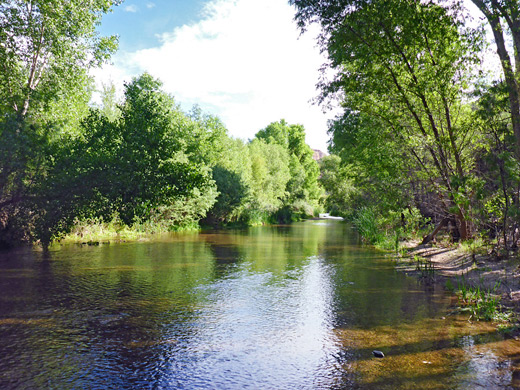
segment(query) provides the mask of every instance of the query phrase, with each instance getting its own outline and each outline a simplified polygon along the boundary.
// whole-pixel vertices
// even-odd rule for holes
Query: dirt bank
[[[445,283],[449,279],[452,286],[456,287],[463,280],[471,286],[489,289],[498,286],[496,292],[502,296],[501,304],[512,309],[520,315],[520,259],[518,255],[503,259],[491,254],[466,253],[457,246],[444,246],[433,244],[420,245],[419,241],[407,243],[404,255],[399,257],[397,267],[407,273],[421,276],[427,273],[428,278],[432,278],[436,282]],[[424,264],[431,265],[433,272],[424,272]],[[422,265],[423,271],[417,269],[418,260]]]

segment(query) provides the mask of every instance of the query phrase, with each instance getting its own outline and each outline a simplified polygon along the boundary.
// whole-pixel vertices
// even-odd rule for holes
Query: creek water
[[[356,235],[347,224],[335,221],[308,221],[288,226],[274,226],[237,230],[161,235],[143,242],[56,246],[47,253],[27,248],[0,254],[0,389],[351,389],[493,389],[520,388],[520,343],[513,339],[506,339],[489,323],[468,322],[468,316],[450,315],[452,299],[441,286],[429,286],[394,270],[393,260],[359,243]],[[377,359],[371,353],[376,349],[384,352],[385,358]]]

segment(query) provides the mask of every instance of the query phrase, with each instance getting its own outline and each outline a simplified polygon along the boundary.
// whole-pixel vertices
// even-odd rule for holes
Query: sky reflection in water
[[[160,236],[149,242],[102,245],[95,247],[68,246],[54,248],[47,257],[36,251],[24,250],[0,254],[0,388],[136,388],[215,389],[418,388],[460,388],[477,383],[486,383],[493,388],[514,388],[513,376],[518,354],[518,343],[503,340],[490,328],[482,325],[467,327],[467,321],[453,317],[443,320],[449,301],[441,289],[432,290],[394,271],[391,262],[372,250],[359,246],[356,236],[346,224],[308,221],[290,226],[264,227],[246,230]],[[381,360],[372,358],[372,349],[382,349],[388,357]]]

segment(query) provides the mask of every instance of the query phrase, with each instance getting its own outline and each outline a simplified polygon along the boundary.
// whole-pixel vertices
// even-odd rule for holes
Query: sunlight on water
[[[348,225],[337,222],[324,223],[310,221],[289,226],[260,227],[247,230],[164,235],[150,241],[93,246],[56,246],[49,254],[25,249],[0,254],[0,388],[187,389],[329,389],[333,388],[416,389],[518,388],[520,345],[515,339],[504,340],[489,323],[469,323],[465,317],[447,316],[450,299],[440,287],[431,288],[394,271],[391,262],[371,249],[360,246]],[[378,360],[371,355],[374,348],[383,351],[387,357]]]

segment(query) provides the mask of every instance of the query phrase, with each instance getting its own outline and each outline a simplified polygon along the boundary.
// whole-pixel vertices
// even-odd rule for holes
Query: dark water
[[[0,254],[0,389],[314,389],[345,388],[432,389],[519,388],[520,344],[514,340],[504,340],[491,324],[467,322],[467,317],[450,316],[450,299],[440,287],[432,288],[394,271],[392,262],[371,249],[359,245],[349,226],[338,222],[308,221],[290,226],[253,228],[246,231],[230,231],[160,236],[146,242],[56,247],[49,254],[27,249]],[[383,351],[387,357],[378,360],[371,355],[374,348]]]

